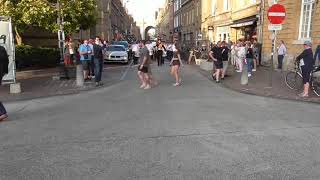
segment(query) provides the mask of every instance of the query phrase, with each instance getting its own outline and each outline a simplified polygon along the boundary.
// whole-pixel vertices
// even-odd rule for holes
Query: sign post
[[[268,13],[268,18],[270,23],[271,23],[268,27],[269,30],[272,31],[273,35],[272,36],[272,49],[271,58],[270,77],[269,85],[272,89],[273,72],[275,55],[276,49],[277,31],[282,30],[282,25],[286,17],[286,11],[284,6],[279,4],[274,4],[269,8]],[[274,2],[276,2],[275,0]]]

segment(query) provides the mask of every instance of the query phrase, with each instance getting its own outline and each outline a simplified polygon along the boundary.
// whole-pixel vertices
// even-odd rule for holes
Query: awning
[[[233,28],[237,28],[253,25],[257,20],[257,18],[251,18],[249,19],[241,20],[237,22],[236,22],[229,27]]]

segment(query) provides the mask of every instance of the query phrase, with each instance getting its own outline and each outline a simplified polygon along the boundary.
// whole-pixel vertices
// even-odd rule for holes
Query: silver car
[[[104,55],[104,61],[107,62],[115,62],[128,63],[128,53],[123,45],[109,45],[106,49]]]

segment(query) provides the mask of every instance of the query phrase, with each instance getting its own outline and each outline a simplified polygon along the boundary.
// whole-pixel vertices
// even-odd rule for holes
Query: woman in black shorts
[[[170,65],[171,67],[171,75],[175,77],[176,83],[172,85],[175,86],[180,86],[181,84],[181,79],[179,73],[180,67],[182,64],[180,53],[181,52],[180,48],[177,44],[176,42],[173,46],[173,59],[172,57]]]
[[[296,61],[300,64],[302,72],[302,76],[304,85],[304,89],[303,91],[299,96],[304,98],[309,96],[310,80],[310,75],[312,71],[313,67],[315,63],[313,56],[312,45],[313,44],[309,41],[305,41],[304,44],[304,50],[296,59]]]
[[[214,74],[212,75],[214,79],[215,76],[215,78],[217,83],[221,82],[220,81],[220,74],[222,73],[223,67],[222,55],[221,52],[220,43],[217,43],[217,45],[212,47],[212,48],[209,54],[210,58],[212,59],[214,64],[216,68],[216,70]]]

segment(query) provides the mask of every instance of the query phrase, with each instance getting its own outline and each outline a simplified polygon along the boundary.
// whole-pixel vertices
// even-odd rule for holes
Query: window
[[[216,15],[216,1],[218,0],[211,0],[212,6],[212,13],[211,11],[213,17],[214,16]]]
[[[223,3],[223,9],[224,11],[228,11],[229,9],[229,0],[224,0]]]
[[[244,7],[246,4],[245,0],[239,0],[240,2],[240,7]]]
[[[258,2],[256,0],[252,0],[252,4],[256,4]]]
[[[311,35],[312,19],[313,14],[314,10],[314,4],[315,0],[302,0],[301,12],[300,19],[299,37],[299,39],[310,39]]]

